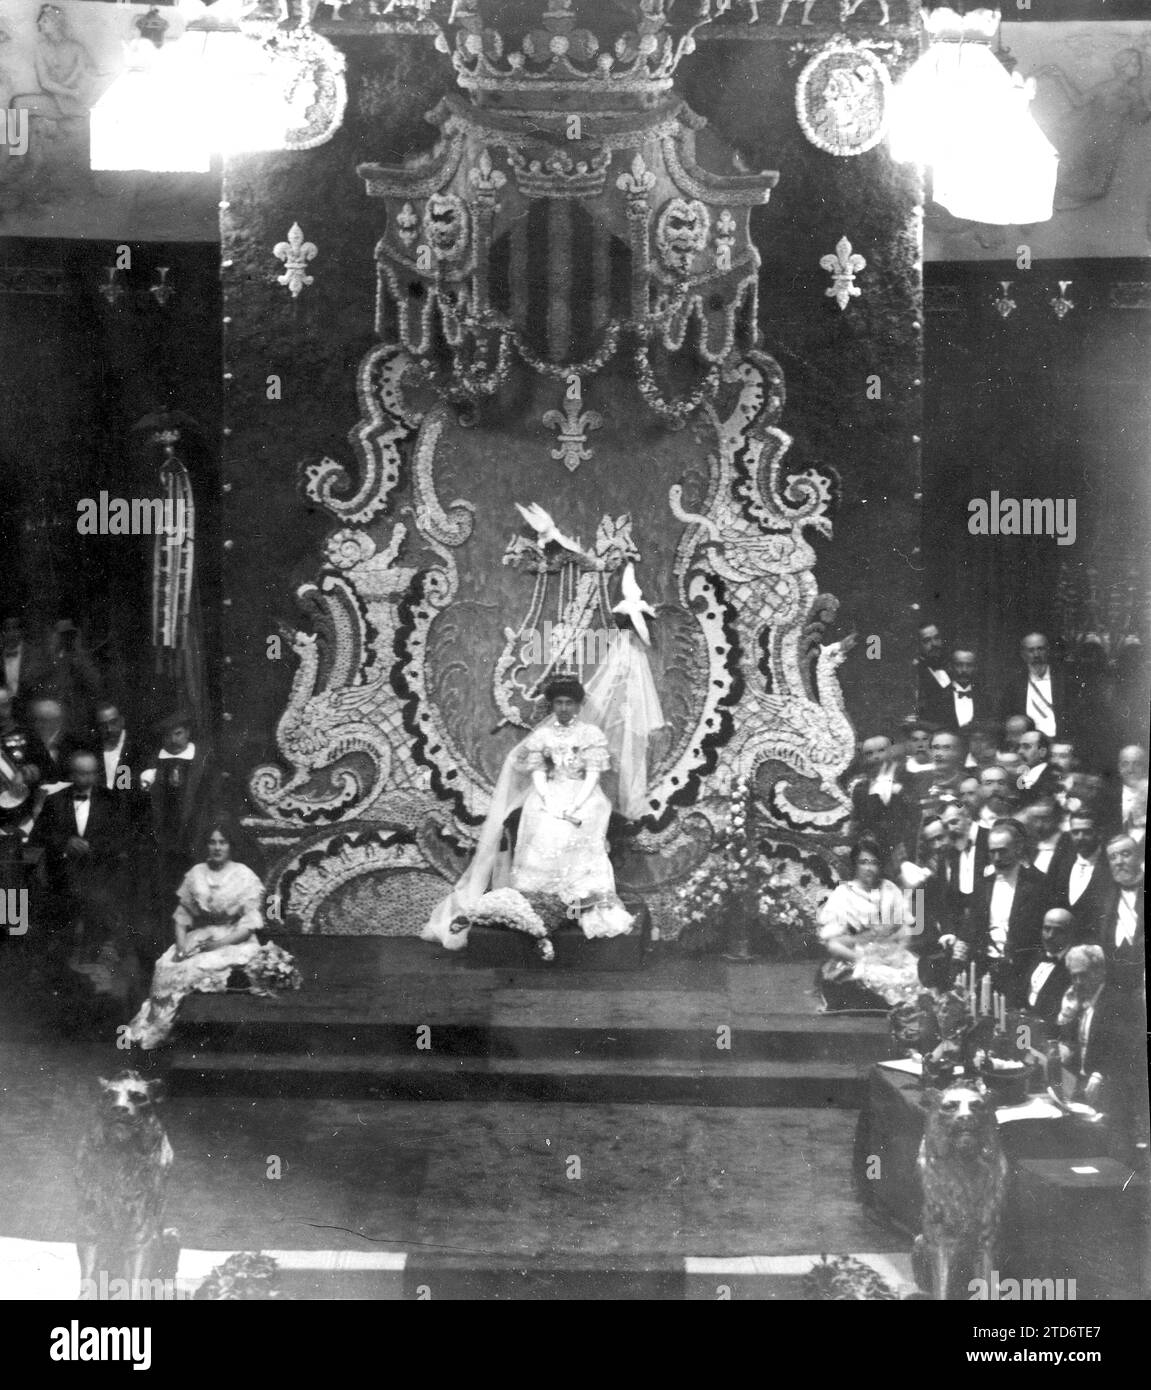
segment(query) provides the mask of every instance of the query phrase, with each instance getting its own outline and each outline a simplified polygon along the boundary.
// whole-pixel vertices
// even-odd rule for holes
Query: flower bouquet
[[[823,1301],[898,1301],[899,1294],[876,1270],[853,1256],[832,1256],[822,1255],[803,1278],[804,1295],[808,1300]]]
[[[702,864],[678,890],[676,908],[681,925],[680,941],[693,955],[718,951],[732,961],[754,960],[754,951],[787,958],[807,955],[814,929],[814,901],[819,885],[797,864],[767,855],[759,847],[753,829],[752,793],[749,782],[742,778],[733,786],[728,823],[715,855]]]
[[[537,894],[531,899],[515,889],[502,888],[486,892],[470,910],[453,920],[450,931],[458,933],[477,925],[494,926],[522,932],[535,938],[542,958],[549,962],[554,960],[554,947],[548,935],[568,916],[568,905],[553,894]]]
[[[299,989],[302,984],[302,977],[293,957],[274,942],[268,942],[262,946],[257,955],[242,968],[250,983],[251,992],[264,997],[280,992]]]
[[[278,1299],[283,1295],[272,1286],[279,1273],[277,1261],[271,1257],[257,1252],[238,1252],[213,1269],[193,1295],[193,1301],[258,1301]]]

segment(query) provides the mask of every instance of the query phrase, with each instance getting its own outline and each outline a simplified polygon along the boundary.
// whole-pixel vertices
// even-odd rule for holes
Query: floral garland
[[[569,907],[562,899],[550,894],[540,894],[529,897],[512,888],[502,888],[486,892],[474,906],[451,923],[450,931],[456,935],[476,925],[496,926],[522,932],[535,938],[542,958],[549,963],[554,959],[554,946],[549,937],[550,932],[570,915]]]
[[[617,351],[620,333],[620,324],[614,320],[604,329],[604,338],[598,351],[592,356],[578,363],[560,364],[549,363],[535,356],[522,340],[518,333],[513,333],[516,350],[522,361],[536,372],[557,379],[563,379],[570,375],[583,377],[596,374],[604,368]]]
[[[706,400],[710,400],[718,391],[721,379],[720,368],[714,365],[709,369],[700,386],[692,395],[675,402],[667,402],[659,393],[646,345],[639,345],[635,352],[639,390],[649,408],[662,418],[668,421],[672,428],[682,428],[688,419]]]
[[[510,347],[508,335],[503,334],[500,338],[496,364],[490,371],[477,363],[465,368],[457,362],[456,375],[450,383],[442,388],[437,386],[435,380],[435,364],[428,358],[420,358],[419,367],[428,374],[434,388],[450,400],[477,399],[494,395],[507,378],[510,365]]]

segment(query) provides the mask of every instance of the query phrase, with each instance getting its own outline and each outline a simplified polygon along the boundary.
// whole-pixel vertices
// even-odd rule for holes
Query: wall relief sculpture
[[[505,754],[541,714],[535,691],[556,665],[583,670],[612,635],[623,584],[641,587],[650,608],[651,664],[668,724],[650,748],[646,815],[625,825],[621,883],[644,887],[658,918],[721,827],[733,779],[753,776],[775,837],[834,829],[849,806],[839,781],[855,749],[836,674],[851,642],[823,642],[837,602],[818,590],[812,536],[830,537],[837,482],[832,469],[788,467],[782,371],[759,347],[758,257],[748,229],[753,209],[766,205],[777,174],[745,172],[708,137],[708,164],[696,151],[705,124],[674,92],[673,77],[701,22],[650,0],[615,8],[541,2],[526,29],[503,32],[500,4],[428,2],[420,19],[434,21],[462,88],[428,114],[440,137],[433,150],[398,167],[365,162],[358,173],[380,207],[375,346],[358,368],[360,419],[350,431],[351,460],[324,458],[304,468],[303,490],[333,521],[320,574],[296,593],[308,621],[290,635],[299,664],[276,735],[282,762],[251,774],[256,829],[277,858],[270,887],[303,930],[371,930],[363,880],[396,882],[417,926],[429,892],[463,867]]]

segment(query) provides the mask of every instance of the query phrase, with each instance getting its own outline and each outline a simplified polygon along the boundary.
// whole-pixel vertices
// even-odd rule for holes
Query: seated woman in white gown
[[[918,929],[914,910],[896,884],[882,878],[883,853],[875,841],[863,838],[851,847],[852,879],[835,887],[819,913],[819,936],[829,955],[817,973],[817,984],[827,1011],[884,1011],[915,999],[919,988],[917,959],[907,946]]]
[[[451,894],[439,904],[421,935],[456,950],[466,945],[466,931],[452,926],[491,888],[509,887],[523,894],[550,893],[579,908],[579,922],[586,937],[613,936],[628,932],[634,920],[619,901],[607,846],[607,832],[612,806],[599,781],[613,762],[604,730],[580,716],[586,691],[575,676],[555,676],[544,691],[550,715],[510,753],[505,762],[471,865]],[[522,804],[522,808],[509,875],[499,860],[499,843],[508,814]]]
[[[249,867],[232,859],[231,831],[222,823],[209,829],[204,861],[193,866],[180,883],[173,919],[175,942],[156,962],[149,996],[129,1025],[129,1037],[147,1051],[159,1045],[169,1036],[179,1005],[189,992],[224,992],[234,970],[281,966],[285,975],[292,971],[292,958],[274,943],[260,944],[255,933],[264,925],[262,910],[264,890],[261,880]],[[270,992],[253,986],[253,992]]]

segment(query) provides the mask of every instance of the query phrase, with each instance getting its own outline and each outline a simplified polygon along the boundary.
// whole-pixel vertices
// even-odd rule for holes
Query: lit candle
[[[985,1017],[990,1013],[991,1003],[991,979],[989,973],[983,976],[980,991],[980,1014]]]

